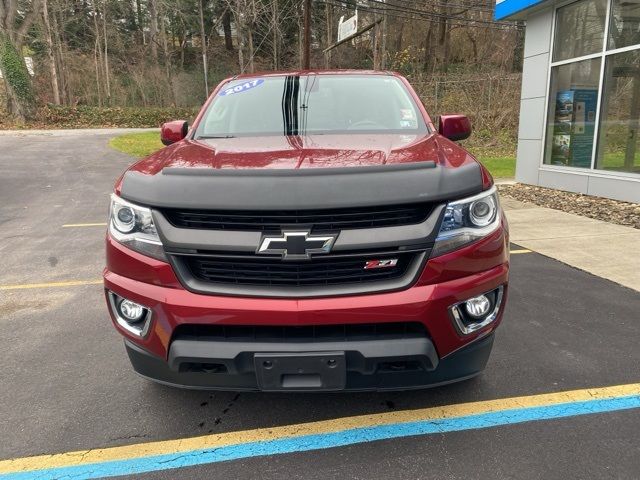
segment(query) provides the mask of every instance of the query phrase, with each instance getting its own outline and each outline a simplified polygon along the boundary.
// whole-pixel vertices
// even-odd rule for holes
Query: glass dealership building
[[[526,28],[516,174],[516,180],[525,183],[640,203],[640,145],[638,140],[640,123],[640,0],[583,0],[563,1],[541,0],[497,0],[495,17],[499,20],[526,20]]]

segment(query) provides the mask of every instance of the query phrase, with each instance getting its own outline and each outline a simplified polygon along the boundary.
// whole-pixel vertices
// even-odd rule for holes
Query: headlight
[[[496,186],[489,190],[469,198],[452,202],[447,205],[441,227],[432,252],[432,258],[452,251],[487,236],[498,228],[500,224],[500,209]]]
[[[111,237],[120,243],[137,252],[163,261],[167,261],[162,244],[158,235],[152,218],[151,211],[147,208],[132,204],[113,194],[112,193],[110,208],[109,230]]]

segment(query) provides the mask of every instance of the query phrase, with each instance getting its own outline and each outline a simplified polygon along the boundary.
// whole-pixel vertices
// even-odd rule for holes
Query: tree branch
[[[33,24],[40,12],[42,5],[42,0],[32,0],[32,7],[31,12],[25,13],[22,24],[20,26],[15,35],[15,41],[16,45],[19,49],[22,45],[24,38]]]

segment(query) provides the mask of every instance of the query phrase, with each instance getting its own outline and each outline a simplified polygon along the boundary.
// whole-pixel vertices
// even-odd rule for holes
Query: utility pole
[[[303,52],[303,70],[310,70],[310,58],[311,36],[311,0],[304,0],[304,29]]]
[[[200,27],[201,42],[202,46],[203,70],[204,76],[205,96],[205,100],[209,97],[208,79],[208,70],[207,53],[207,49],[206,34],[204,24],[203,0],[198,0]]]
[[[279,50],[278,46],[279,34],[278,36],[279,30],[278,21],[279,23],[278,14],[278,0],[272,0],[272,17],[273,39],[273,58],[274,70],[278,70],[279,66]]]
[[[330,4],[326,2],[325,6],[326,26],[327,42],[327,46],[331,45],[333,41],[332,26],[333,19],[332,18],[332,8]],[[325,69],[329,69],[331,66],[331,51],[327,51],[325,54]]]
[[[382,70],[386,70],[386,55],[387,47],[386,43],[387,29],[387,17],[386,4],[385,9],[383,13],[383,19],[381,27],[381,53],[380,66]]]

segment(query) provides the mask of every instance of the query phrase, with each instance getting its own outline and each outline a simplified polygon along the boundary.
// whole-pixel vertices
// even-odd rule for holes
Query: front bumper
[[[205,341],[192,346],[172,344],[171,351],[180,350],[192,360],[226,365],[230,368],[225,372],[200,372],[180,371],[179,365],[154,356],[129,341],[125,340],[125,346],[130,360],[136,372],[142,376],[159,383],[181,388],[241,391],[245,390],[278,391],[324,391],[347,390],[352,391],[413,389],[438,386],[468,379],[480,373],[486,366],[495,337],[491,334],[438,361],[435,348],[429,339],[408,344],[363,345],[342,344],[329,346],[332,352],[345,352],[346,374],[339,387],[321,375],[319,384],[306,383],[304,373],[298,376],[300,383],[276,384],[261,381],[260,368],[253,360],[254,355],[262,349],[266,352],[298,350],[298,346],[290,344],[269,347],[252,344],[233,345],[235,355],[222,358],[218,355],[198,353],[203,349],[216,353],[215,345],[207,345]],[[420,363],[422,368],[400,370],[375,368],[379,365],[401,361]],[[296,355],[315,353],[325,354],[326,345],[317,345],[321,350],[314,351],[306,344]],[[224,348],[226,354],[231,353],[228,348]],[[435,360],[436,368],[431,364]]]
[[[255,389],[270,390],[269,381],[261,384],[254,357],[263,354],[290,353],[307,355],[330,354],[345,362],[345,377],[341,384],[333,377],[307,388],[302,383],[287,390],[396,389],[423,387],[465,379],[478,373],[484,368],[492,345],[494,331],[501,321],[506,301],[509,263],[507,224],[489,236],[457,251],[429,260],[419,278],[411,287],[400,291],[350,296],[294,299],[282,298],[247,298],[193,293],[183,288],[168,264],[140,255],[107,238],[107,267],[104,272],[105,290],[147,306],[151,311],[151,325],[143,339],[113,323],[125,338],[128,353],[136,372],[163,383],[190,388],[215,388],[235,390]],[[299,345],[289,342],[280,345],[236,344],[207,344],[206,338],[185,345],[174,333],[182,326],[316,326],[377,324],[394,322],[413,322],[422,324],[427,332],[422,342],[376,345],[333,344]],[[449,311],[450,307],[471,297],[496,289],[504,285],[504,298],[495,321],[473,334],[465,335],[456,330]],[[182,368],[176,358],[188,359],[195,364],[224,364],[226,373],[216,373],[216,369],[198,372]],[[387,371],[378,365],[399,362],[410,362],[411,368]]]

